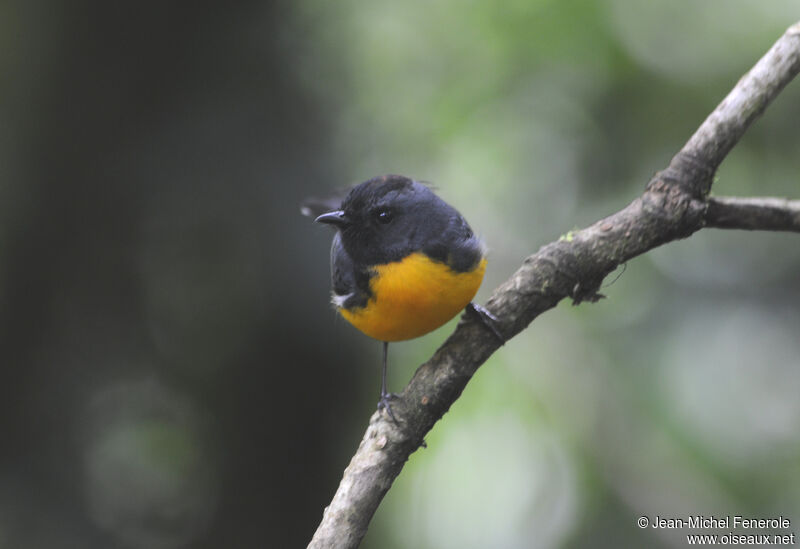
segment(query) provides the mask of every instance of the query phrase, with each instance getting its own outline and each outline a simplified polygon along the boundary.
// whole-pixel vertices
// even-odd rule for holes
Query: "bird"
[[[397,423],[389,401],[397,396],[387,390],[388,343],[413,339],[437,329],[463,310],[474,315],[504,344],[504,339],[497,326],[498,320],[492,313],[472,301],[482,282],[487,265],[486,248],[460,213],[441,198],[427,185],[402,175],[386,175],[372,178],[351,188],[337,208],[336,201],[309,199],[302,209],[305,215],[317,215],[315,221],[335,228],[330,257],[332,291],[331,302],[340,315],[364,334],[383,343],[382,378],[378,410],[385,409],[392,420]]]

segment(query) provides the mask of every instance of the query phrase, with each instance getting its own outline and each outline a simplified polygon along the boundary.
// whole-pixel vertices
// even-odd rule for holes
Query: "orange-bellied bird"
[[[338,207],[309,201],[303,211],[307,214],[317,214],[326,209],[334,209],[316,217],[316,222],[333,225],[337,230],[331,250],[332,302],[342,316],[366,335],[383,342],[383,362],[381,392],[378,409],[386,409],[392,419],[396,421],[388,401],[395,396],[387,391],[386,382],[388,343],[419,337],[443,325],[465,308],[478,317],[500,340],[505,341],[495,326],[496,319],[485,309],[471,302],[481,284],[486,266],[485,247],[459,212],[436,195],[429,187],[404,176],[388,175],[371,179],[352,188]]]

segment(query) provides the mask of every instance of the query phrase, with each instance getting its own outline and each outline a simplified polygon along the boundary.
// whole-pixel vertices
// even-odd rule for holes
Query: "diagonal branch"
[[[706,227],[733,229],[782,231],[800,232],[800,200],[790,200],[783,198],[750,198],[728,197],[709,197],[708,202],[708,207],[706,215]]]
[[[604,278],[620,264],[664,243],[687,237],[707,225],[708,221],[719,223],[716,213],[734,207],[717,199],[706,201],[716,169],[727,153],[779,92],[800,70],[800,27],[799,23],[791,27],[741,80],[705,121],[665,169],[654,176],[643,194],[621,211],[545,246],[528,258],[511,278],[494,291],[486,306],[500,321],[499,327],[508,339],[522,331],[540,314],[552,308],[564,298],[571,297],[575,303],[599,300],[598,290]],[[313,548],[352,548],[358,546],[376,509],[411,453],[421,445],[426,434],[456,400],[475,371],[500,346],[495,336],[478,322],[466,317],[427,363],[420,367],[393,407],[400,421],[399,427],[379,413],[373,414],[366,432],[309,546]]]
[[[697,174],[689,191],[705,198],[711,187],[713,174],[727,154],[738,141],[753,121],[760,116],[769,104],[794,77],[800,69],[800,53],[797,48],[800,37],[800,21],[789,28],[784,34],[738,83],[702,124],[672,161],[668,169],[682,169],[702,172]]]

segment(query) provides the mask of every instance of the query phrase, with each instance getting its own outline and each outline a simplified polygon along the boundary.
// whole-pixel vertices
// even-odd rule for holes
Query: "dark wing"
[[[341,243],[341,235],[338,231],[334,237],[331,250],[331,265],[332,287],[333,291],[332,300],[335,306],[342,308],[349,309],[364,307],[370,296],[369,282],[370,276],[368,271],[358,269]]]
[[[451,252],[446,262],[450,268],[457,272],[467,272],[473,270],[484,256],[485,250],[483,243],[477,237],[473,236],[460,242],[452,248]]]
[[[455,211],[443,231],[423,247],[423,252],[430,257],[447,264],[450,268],[457,272],[467,272],[473,270],[484,256],[485,249],[479,238],[475,236],[465,219]]]

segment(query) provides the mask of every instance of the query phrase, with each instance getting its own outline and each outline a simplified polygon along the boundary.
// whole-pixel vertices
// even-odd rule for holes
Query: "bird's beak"
[[[315,221],[321,223],[333,225],[340,228],[343,228],[350,225],[351,221],[341,209],[323,214],[316,218]]]

